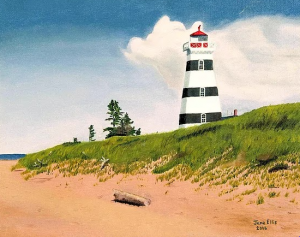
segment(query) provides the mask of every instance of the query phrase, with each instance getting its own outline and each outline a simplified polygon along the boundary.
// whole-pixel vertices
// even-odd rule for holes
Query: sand
[[[89,236],[112,237],[123,236],[133,237],[184,236],[188,237],[219,236],[300,236],[300,213],[299,204],[293,203],[283,195],[277,198],[272,198],[262,205],[251,204],[246,206],[246,201],[227,201],[228,197],[218,196],[219,189],[204,189],[195,191],[199,185],[188,182],[176,181],[169,185],[165,182],[156,181],[156,177],[150,174],[125,177],[121,175],[117,176],[110,180],[101,183],[92,175],[78,176],[65,178],[60,176],[42,174],[25,181],[20,174],[21,170],[11,172],[10,168],[17,161],[0,161],[0,236],[14,237],[25,236],[32,237],[39,236],[59,236],[82,237]],[[139,207],[126,204],[117,203],[113,201],[113,189],[118,189],[144,196],[151,199],[151,205],[146,207]],[[266,223],[258,225],[265,230],[257,230],[254,220]],[[272,220],[272,224],[267,224],[267,220]]]

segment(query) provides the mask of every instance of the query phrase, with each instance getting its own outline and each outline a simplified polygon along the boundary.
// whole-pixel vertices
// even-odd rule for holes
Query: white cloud
[[[220,29],[209,32],[202,28],[209,35],[209,39],[217,44],[217,48],[214,54],[215,70],[221,98],[225,99],[222,101],[223,107],[228,108],[231,104],[235,106],[244,107],[244,103],[264,105],[281,103],[294,97],[299,93],[300,83],[299,77],[300,73],[300,19],[293,19],[277,16],[264,16],[234,22],[225,26]],[[195,32],[200,22],[196,22],[190,29],[186,29],[182,23],[170,20],[166,15],[156,23],[153,30],[145,39],[139,38],[132,38],[124,52],[126,58],[136,63],[152,65],[160,74],[169,87],[175,90],[180,94],[183,83],[186,56],[182,51],[182,45],[189,40],[189,34]]]
[[[128,59],[136,63],[152,65],[160,74],[169,87],[176,90],[180,89],[183,83],[182,79],[184,75],[185,63],[185,56],[182,50],[182,44],[188,40],[188,32],[183,24],[176,21],[171,21],[167,16],[163,16],[155,25],[152,32],[144,39],[135,37],[131,39],[124,54]],[[198,22],[193,25],[198,25],[202,23]]]

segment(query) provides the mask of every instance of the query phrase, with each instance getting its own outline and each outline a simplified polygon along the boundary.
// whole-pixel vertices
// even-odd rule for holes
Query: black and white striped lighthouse
[[[182,97],[181,107],[179,121],[179,127],[182,128],[195,125],[200,125],[209,122],[221,120],[221,108],[215,76],[213,69],[213,59],[212,55],[215,49],[214,44],[208,41],[208,35],[200,30],[200,25],[197,31],[190,35],[190,41],[185,43],[182,50],[187,52],[187,59],[185,76]]]

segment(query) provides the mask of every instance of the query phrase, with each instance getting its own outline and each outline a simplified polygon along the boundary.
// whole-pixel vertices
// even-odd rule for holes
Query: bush
[[[257,205],[263,204],[264,202],[264,198],[260,193],[256,202]]]
[[[274,198],[276,196],[276,192],[271,192],[267,195],[271,198]]]
[[[77,142],[66,142],[61,145],[65,146],[70,146],[75,145],[81,143],[80,141],[75,141]]]
[[[228,183],[234,188],[239,186],[239,181],[237,180],[233,180]]]

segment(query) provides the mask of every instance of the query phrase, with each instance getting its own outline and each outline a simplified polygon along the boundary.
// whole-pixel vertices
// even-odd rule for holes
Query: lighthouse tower
[[[213,69],[213,59],[212,55],[215,49],[214,44],[208,41],[208,35],[200,30],[200,25],[197,31],[190,35],[190,41],[185,43],[182,50],[187,52],[187,59],[185,76],[182,96],[182,100],[179,121],[179,127],[183,128],[195,125],[199,125],[213,121],[217,121],[221,119],[221,109],[217,86]]]

